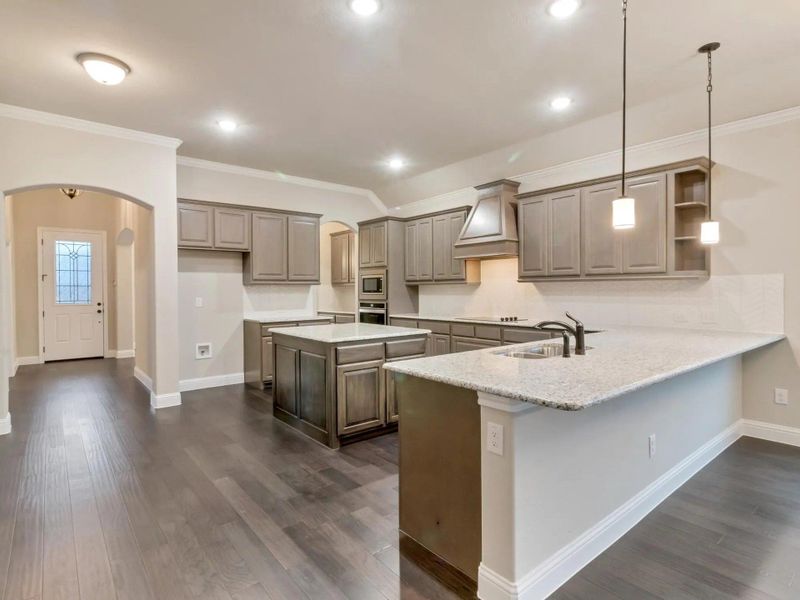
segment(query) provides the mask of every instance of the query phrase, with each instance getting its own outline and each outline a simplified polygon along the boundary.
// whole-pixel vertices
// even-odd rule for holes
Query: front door
[[[104,297],[105,245],[102,233],[58,230],[43,230],[41,239],[42,249],[42,292],[44,357],[45,361],[98,357],[104,356],[104,336],[105,314]]]

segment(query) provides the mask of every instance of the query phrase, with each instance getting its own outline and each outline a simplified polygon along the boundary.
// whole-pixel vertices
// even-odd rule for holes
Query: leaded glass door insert
[[[92,244],[87,242],[57,240],[55,243],[56,275],[55,291],[57,304],[79,305],[78,304],[88,305],[92,303]]]

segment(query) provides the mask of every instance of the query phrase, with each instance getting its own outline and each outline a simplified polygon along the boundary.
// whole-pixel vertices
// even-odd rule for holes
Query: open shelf
[[[681,209],[700,208],[704,209],[708,206],[705,202],[695,201],[689,202],[683,202],[675,205],[675,209]]]
[[[685,241],[698,240],[698,236],[694,235],[690,235],[688,236],[683,236],[675,237],[674,240],[677,241]]]
[[[701,223],[707,219],[708,212],[707,197],[707,171],[698,168],[675,173],[674,182],[675,186],[672,217],[674,225],[672,242],[674,260],[673,269],[676,274],[685,273],[708,272],[709,266],[708,261],[709,257],[708,248],[700,243],[700,235]]]

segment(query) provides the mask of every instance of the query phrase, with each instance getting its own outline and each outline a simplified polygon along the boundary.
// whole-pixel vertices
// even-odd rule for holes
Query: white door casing
[[[106,306],[105,289],[106,247],[105,232],[56,229],[40,229],[40,286],[42,357],[44,361],[63,360],[104,356],[105,341]]]

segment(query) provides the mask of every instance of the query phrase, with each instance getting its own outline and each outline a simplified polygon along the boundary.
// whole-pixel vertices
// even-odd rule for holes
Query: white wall
[[[420,286],[420,309],[443,314],[516,313],[533,317],[553,315],[571,307],[591,322],[779,330],[782,325],[788,340],[744,357],[744,417],[800,428],[800,365],[797,354],[800,349],[800,271],[800,239],[796,234],[796,225],[800,220],[800,198],[796,181],[800,155],[800,109],[718,126],[714,134],[714,215],[721,223],[722,243],[712,249],[712,279],[708,282],[599,282],[524,284],[515,282],[516,260],[483,261],[481,286]],[[521,193],[616,173],[619,168],[619,153],[580,158],[581,140],[572,139],[573,161],[519,176]],[[705,155],[705,138],[699,133],[653,142],[631,150],[631,168],[635,169]],[[474,189],[460,189],[402,207],[402,216],[475,202]],[[790,390],[790,406],[774,405],[772,388],[784,387]],[[558,148],[569,147],[569,131],[564,131]],[[509,164],[507,174],[490,171],[493,177],[511,176],[515,165]],[[471,161],[470,167],[480,172],[480,164]]]
[[[154,227],[155,253],[158,257],[154,267],[154,323],[152,376],[155,388],[154,404],[178,401],[177,318],[177,236],[175,150],[180,141],[0,104],[0,135],[4,150],[0,155],[0,193],[9,193],[39,186],[68,185],[108,192],[151,206],[155,212]],[[10,309],[8,305],[9,276],[7,269],[5,223],[0,223],[0,283],[3,302],[0,318],[0,331],[4,332],[0,349],[0,372],[9,373],[10,341]],[[2,376],[0,384],[0,419],[7,409],[7,380]],[[0,216],[5,222],[5,211],[0,211]]]

